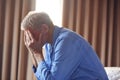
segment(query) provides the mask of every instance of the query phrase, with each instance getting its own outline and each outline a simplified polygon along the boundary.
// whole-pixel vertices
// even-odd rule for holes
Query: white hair
[[[53,25],[53,23],[49,16],[47,16],[49,15],[44,12],[40,12],[30,11],[24,18],[21,23],[21,30],[24,30],[28,28],[28,27],[37,28],[41,25],[43,24],[47,24],[49,26]]]

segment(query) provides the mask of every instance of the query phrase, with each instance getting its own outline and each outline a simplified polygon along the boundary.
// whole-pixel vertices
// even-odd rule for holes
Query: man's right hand
[[[31,56],[32,62],[35,67],[37,67],[37,62],[35,58],[34,53],[27,45],[26,40],[27,36],[26,38],[26,32],[24,30],[24,41],[26,48],[27,46],[28,51]]]
[[[42,46],[41,39],[41,35],[37,36],[40,38],[38,39],[40,40],[36,41],[33,36],[29,30],[26,30],[24,34],[25,37],[24,40],[26,46],[32,56],[32,58],[34,62],[32,63],[38,64],[34,66],[37,66],[40,61],[44,60],[44,58],[42,52]]]

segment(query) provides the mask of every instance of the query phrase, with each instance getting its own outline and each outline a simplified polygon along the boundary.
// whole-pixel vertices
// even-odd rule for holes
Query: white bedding
[[[109,80],[120,80],[120,67],[105,67],[105,69],[107,73]]]

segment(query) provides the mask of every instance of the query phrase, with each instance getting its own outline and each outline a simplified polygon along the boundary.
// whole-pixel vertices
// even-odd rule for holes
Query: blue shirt
[[[52,44],[48,44],[50,43],[45,44],[46,55],[45,56],[45,60],[39,63],[37,68],[33,67],[33,70],[38,80],[108,80],[108,78],[104,69],[104,68],[95,52],[89,43],[79,35],[72,31],[64,28],[60,28],[56,26],[55,27],[53,35],[53,42]]]

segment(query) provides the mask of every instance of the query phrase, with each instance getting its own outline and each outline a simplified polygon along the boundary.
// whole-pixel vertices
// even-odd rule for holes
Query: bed
[[[120,67],[105,67],[105,69],[107,73],[109,80],[120,80]]]

